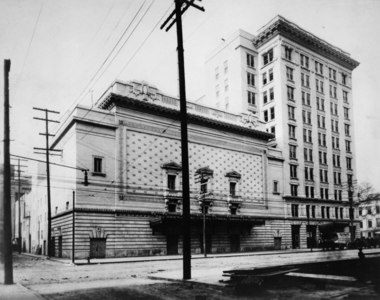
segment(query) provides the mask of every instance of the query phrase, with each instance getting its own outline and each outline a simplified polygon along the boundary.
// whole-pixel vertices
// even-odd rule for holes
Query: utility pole
[[[45,122],[45,133],[40,133],[40,135],[44,135],[46,140],[46,144],[45,148],[34,147],[35,150],[40,150],[45,151],[45,153],[37,152],[37,154],[46,154],[46,163],[47,185],[47,217],[48,221],[47,236],[47,251],[49,257],[53,255],[51,241],[51,205],[50,182],[50,155],[56,155],[49,152],[52,151],[62,151],[60,150],[50,149],[49,144],[49,136],[55,136],[49,133],[49,122],[59,123],[59,121],[49,119],[49,113],[59,114],[59,112],[51,110],[33,107],[34,110],[42,111],[45,112],[45,118],[34,117],[34,119],[40,120]]]
[[[4,270],[4,284],[13,284],[13,272],[12,249],[12,232],[11,209],[11,183],[10,160],[10,133],[9,110],[9,75],[11,64],[11,60],[7,59],[4,62],[4,172],[3,183],[4,187],[3,212],[3,239],[1,242],[3,246]]]
[[[73,194],[72,205],[72,215],[73,213],[72,220],[72,261],[73,265],[75,262],[75,191],[73,191],[72,194]]]
[[[175,9],[161,26],[160,29],[164,28],[171,19],[171,22],[166,29],[167,32],[175,22],[176,23],[177,35],[177,50],[178,58],[179,80],[180,104],[181,136],[182,175],[183,177],[182,195],[183,201],[183,262],[183,279],[191,279],[191,251],[190,202],[189,179],[188,145],[187,118],[185,76],[184,57],[182,26],[182,14],[191,6],[204,12],[204,8],[194,4],[194,0],[174,0],[175,4]]]
[[[20,169],[21,167],[27,167],[23,165],[23,166],[20,165],[20,160],[22,159],[18,159],[18,250],[20,255],[22,251],[22,230],[21,225],[22,227],[21,216],[21,182],[20,173],[24,171],[22,171]],[[26,161],[25,159],[24,161]]]
[[[353,199],[353,195],[354,193],[353,188],[353,184],[352,179],[351,177],[348,181],[348,194],[350,207],[349,209],[350,227],[350,232],[351,242],[354,242],[355,238],[354,223],[354,216]]]

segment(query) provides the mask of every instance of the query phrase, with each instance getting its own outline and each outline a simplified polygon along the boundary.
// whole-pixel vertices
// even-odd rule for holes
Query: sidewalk
[[[21,285],[16,283],[17,284],[7,285],[0,284],[0,299],[3,300],[38,300],[45,299],[40,296],[32,291]]]
[[[112,258],[90,259],[90,264],[100,264],[123,263],[145,262],[152,261],[163,261],[180,260],[184,259],[182,255],[159,255],[161,256],[126,257]],[[192,254],[191,259],[197,259],[217,258],[230,257],[253,256],[271,255],[276,254],[304,253],[311,252],[310,249],[289,249],[287,250],[259,251],[251,252],[229,253],[207,254],[207,258],[204,257],[204,254]],[[45,256],[38,255],[27,253],[22,253],[22,255],[37,257],[44,259],[48,259],[54,261],[67,264],[72,264],[71,259],[67,258],[61,258],[53,257],[49,258]],[[87,265],[89,264],[87,259],[75,259],[75,265]],[[318,249],[313,249],[313,252],[320,252],[323,250],[316,248]]]

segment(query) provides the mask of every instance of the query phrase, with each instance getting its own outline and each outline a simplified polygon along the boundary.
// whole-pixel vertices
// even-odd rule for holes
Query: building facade
[[[353,237],[359,234],[359,220],[355,204],[355,154],[352,113],[353,108],[351,74],[358,63],[345,52],[316,37],[282,17],[278,16],[262,28],[256,36],[240,30],[210,55],[206,64],[208,79],[206,99],[213,102],[215,108],[188,102],[191,221],[191,244],[193,253],[214,253],[250,251],[262,249],[278,249],[315,247],[324,234],[333,231],[352,231]],[[147,83],[115,81],[92,108],[77,106],[57,131],[51,148],[63,150],[61,158],[55,162],[67,167],[51,165],[52,195],[52,242],[55,256],[83,258],[178,254],[182,253],[181,217],[182,213],[182,181],[179,100],[163,93]],[[30,248],[46,254],[46,198],[43,180],[39,184],[40,188],[26,196],[30,199],[30,223],[31,237]],[[39,217],[32,217],[37,202],[44,206],[37,210]]]
[[[51,147],[62,149],[62,157],[57,163],[74,168],[65,168],[52,165],[52,236],[56,256],[68,257],[72,255],[74,227],[75,257],[80,258],[177,254],[182,252],[181,224],[182,206],[182,187],[180,137],[179,100],[164,94],[146,83],[132,82],[115,82],[99,101],[96,108],[77,107],[58,131]],[[291,248],[290,232],[285,225],[282,191],[283,161],[281,151],[268,146],[268,142],[273,136],[263,130],[263,123],[250,119],[245,114],[237,115],[188,102],[189,126],[189,149],[192,234],[192,253],[203,253],[203,211],[205,215],[206,249],[209,253],[248,251],[259,249]],[[75,168],[89,169],[87,186],[84,182],[84,172]],[[278,182],[275,191],[267,182]]]
[[[369,194],[367,198],[360,202],[359,209],[359,213],[361,220],[361,236],[365,238],[376,238],[378,241],[380,238],[380,196],[379,192],[374,194]]]
[[[297,218],[302,217],[308,220],[308,235],[315,237],[318,231],[353,231],[353,237],[359,233],[356,192],[355,149],[353,125],[352,72],[359,64],[348,53],[317,37],[282,17],[278,16],[262,27],[255,36],[240,30],[216,49],[207,59],[208,88],[206,97],[218,108],[224,103],[224,109],[238,113],[249,113],[252,117],[264,122],[266,130],[274,134],[273,146],[282,150],[284,159],[284,196],[288,212],[294,219],[293,230],[297,236],[299,231]]]

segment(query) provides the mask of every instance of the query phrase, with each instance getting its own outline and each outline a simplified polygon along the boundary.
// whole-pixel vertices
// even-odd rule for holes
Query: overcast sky
[[[44,146],[44,139],[37,134],[44,129],[32,116],[43,116],[31,108],[38,107],[60,111],[62,115],[76,104],[89,105],[116,79],[127,80],[145,80],[157,86],[161,91],[176,96],[178,92],[176,44],[175,26],[168,33],[158,29],[174,6],[171,0],[0,0],[0,57],[2,70],[4,59],[11,59],[10,89],[12,153],[34,157],[32,146]],[[204,64],[206,56],[221,42],[239,28],[254,34],[275,16],[279,14],[328,42],[350,53],[361,64],[353,73],[353,89],[358,183],[368,181],[380,192],[380,105],[376,91],[380,83],[380,0],[203,0],[200,4],[207,10],[203,12],[192,8],[186,12],[183,23],[184,29],[187,95],[189,100],[196,100],[204,94]],[[1,120],[3,120],[3,105],[1,105]],[[0,84],[3,90],[3,75]]]

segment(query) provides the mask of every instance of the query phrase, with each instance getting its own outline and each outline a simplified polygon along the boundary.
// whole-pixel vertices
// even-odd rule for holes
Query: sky
[[[175,26],[168,32],[158,29],[174,7],[174,0],[0,0],[0,57],[2,70],[4,59],[11,59],[10,85],[11,123],[11,153],[42,159],[33,152],[33,147],[44,147],[44,138],[38,134],[44,131],[43,123],[32,118],[44,116],[32,108],[37,107],[59,111],[60,115],[51,114],[51,119],[62,119],[76,104],[91,106],[114,80],[143,80],[152,84],[165,93],[174,96],[178,95],[178,77]],[[194,102],[205,94],[204,62],[209,53],[239,28],[254,34],[274,17],[279,14],[306,30],[351,54],[360,64],[353,72],[354,129],[356,138],[356,164],[359,183],[370,182],[380,193],[380,103],[378,99],[377,86],[380,82],[380,42],[377,35],[380,30],[380,0],[205,0],[195,2],[205,8],[205,12],[192,8],[188,9],[183,19],[187,98]],[[0,107],[1,120],[0,129],[3,134],[3,103]],[[0,79],[0,87],[3,91],[3,70]]]

